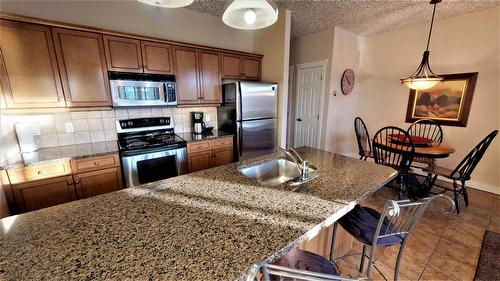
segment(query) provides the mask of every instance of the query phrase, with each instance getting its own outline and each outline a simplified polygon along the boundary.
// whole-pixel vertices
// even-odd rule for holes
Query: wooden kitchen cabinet
[[[225,78],[240,79],[242,76],[242,63],[241,56],[237,55],[229,54],[222,53],[222,59],[221,57],[222,63],[222,77]]]
[[[52,30],[61,78],[67,106],[72,107],[112,106],[112,104],[109,86],[104,47],[102,35],[95,33],[58,28],[53,28]]]
[[[261,60],[255,58],[242,56],[243,66],[243,78],[249,80],[260,80],[261,78]]]
[[[77,196],[79,199],[86,198],[98,195],[115,191],[122,189],[122,176],[120,167],[112,168],[77,174],[74,175],[74,182],[76,190]]]
[[[65,103],[61,81],[50,27],[41,25],[18,22],[0,19],[0,79],[5,107],[10,109],[25,108],[64,107]]]
[[[229,137],[227,138],[223,138],[211,140],[188,143],[187,149],[188,153],[188,157],[189,171],[194,172],[222,165],[228,164],[233,162],[233,139]]]
[[[172,50],[171,45],[167,44],[147,41],[141,41],[142,55],[143,65],[145,73],[162,74],[173,74],[172,59]]]
[[[177,100],[179,105],[186,104],[200,104],[200,93],[198,75],[198,60],[197,49],[193,48],[175,46],[173,49],[176,78],[176,86]]]
[[[80,199],[119,190],[123,188],[122,174],[121,172],[119,155],[117,154],[81,159],[71,161],[71,164],[77,196]]]
[[[236,79],[257,80],[261,80],[261,58],[239,55],[232,54],[222,53],[221,57],[222,73],[222,78]]]
[[[76,199],[76,194],[72,176],[68,176],[58,177],[49,179],[12,185],[15,201],[17,204],[17,209],[23,212],[31,211],[68,202]]]
[[[222,84],[219,59],[219,53],[211,51],[199,50],[199,64],[200,68],[199,71],[201,96],[201,103],[214,104],[218,103],[218,104],[222,103]]]
[[[219,53],[214,51],[210,51],[184,47],[173,47],[175,69],[177,84],[178,104],[183,105],[218,104],[222,103],[222,94]]]
[[[115,36],[105,35],[103,36],[107,65],[109,71],[119,71],[128,72],[143,73],[142,61],[141,46],[140,40]]]

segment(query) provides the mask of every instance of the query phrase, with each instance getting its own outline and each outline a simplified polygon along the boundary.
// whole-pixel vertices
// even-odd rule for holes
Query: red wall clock
[[[353,70],[349,68],[343,72],[341,80],[341,85],[342,93],[345,95],[349,95],[352,91],[354,87],[355,83],[355,75]]]

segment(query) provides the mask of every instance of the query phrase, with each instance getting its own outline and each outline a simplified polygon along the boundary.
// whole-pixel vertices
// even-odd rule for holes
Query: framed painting
[[[430,119],[435,120],[439,125],[457,126],[466,127],[473,95],[478,73],[466,73],[441,75],[445,80],[431,88],[423,90],[410,90],[410,94],[407,109],[406,122],[412,123],[420,119]]]

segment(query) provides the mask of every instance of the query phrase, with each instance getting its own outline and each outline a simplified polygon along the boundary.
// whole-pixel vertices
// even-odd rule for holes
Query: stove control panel
[[[165,129],[170,129],[174,128],[173,119],[169,116],[167,117],[158,117],[144,118],[140,118],[121,120],[116,120],[117,133],[123,132],[146,131],[150,130]]]

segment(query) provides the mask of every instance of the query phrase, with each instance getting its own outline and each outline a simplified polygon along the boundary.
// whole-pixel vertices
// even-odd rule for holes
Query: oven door
[[[141,81],[129,80],[110,80],[110,86],[114,106],[164,106],[168,104],[165,98],[165,89],[164,82]]]
[[[148,152],[132,155],[122,154],[122,164],[125,180],[126,187],[131,187],[180,175],[188,173],[186,147],[176,149]]]

